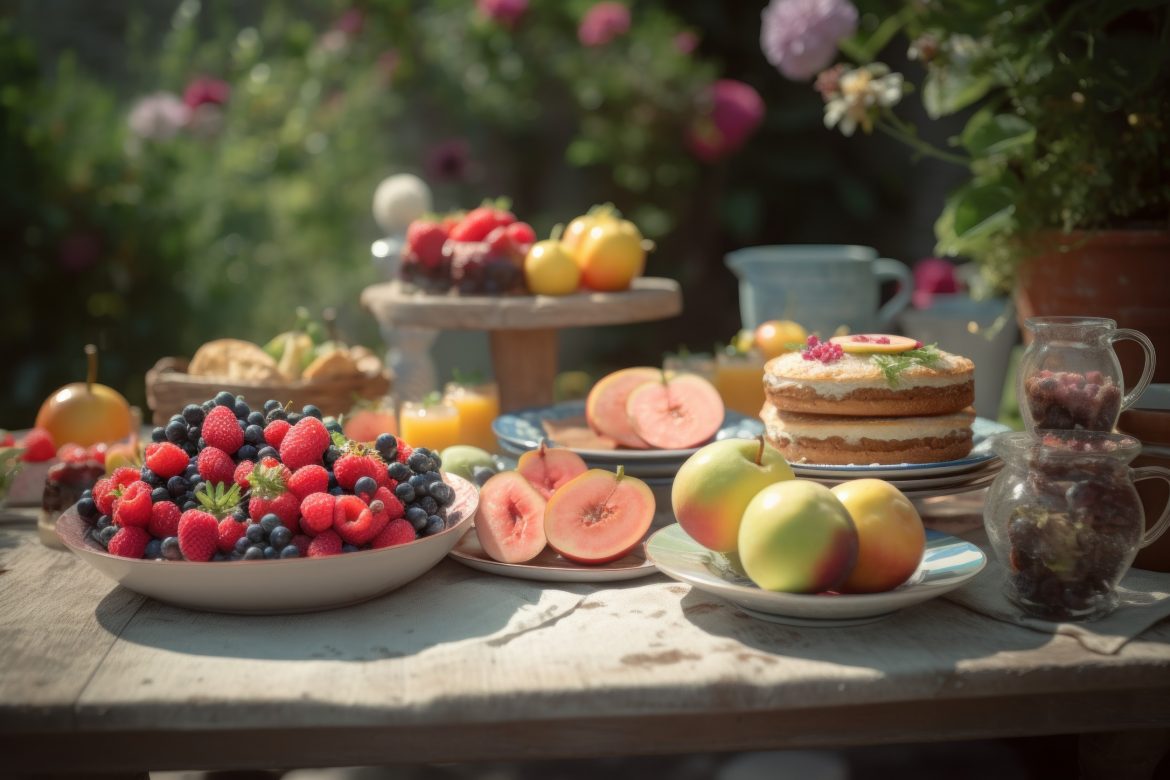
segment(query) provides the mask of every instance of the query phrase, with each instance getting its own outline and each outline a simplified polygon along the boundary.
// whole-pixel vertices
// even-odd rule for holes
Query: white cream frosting
[[[782,414],[769,404],[761,414],[769,436],[777,440],[792,441],[796,439],[823,440],[839,438],[849,445],[859,444],[865,439],[877,441],[905,441],[923,438],[942,438],[970,431],[974,416],[973,411],[934,416],[846,418],[827,415]]]
[[[807,388],[820,397],[840,399],[857,390],[872,389],[912,390],[916,388],[932,388],[956,386],[970,381],[974,368],[969,359],[940,351],[940,358],[932,366],[914,365],[900,374],[898,386],[892,388],[886,380],[879,366],[872,360],[873,355],[844,354],[841,359],[829,364],[814,360],[805,360],[800,353],[788,353],[769,362],[765,368],[764,383],[772,391]]]

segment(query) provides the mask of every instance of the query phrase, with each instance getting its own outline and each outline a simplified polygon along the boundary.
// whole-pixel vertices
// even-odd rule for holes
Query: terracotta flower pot
[[[1031,244],[1038,250],[1021,265],[1016,294],[1019,321],[1034,316],[1076,315],[1106,317],[1116,320],[1119,326],[1139,330],[1151,339],[1160,358],[1152,382],[1170,382],[1170,230],[1112,230],[1108,231],[1076,231],[1066,234],[1053,231],[1032,237]],[[1136,381],[1142,370],[1143,356],[1135,344],[1119,343],[1117,353],[1128,383]]]

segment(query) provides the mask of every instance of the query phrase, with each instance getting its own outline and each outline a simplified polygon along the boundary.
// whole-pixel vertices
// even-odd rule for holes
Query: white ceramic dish
[[[928,529],[926,550],[919,568],[906,583],[891,591],[883,593],[848,595],[826,594],[810,595],[779,593],[762,590],[748,579],[732,570],[725,555],[711,552],[697,543],[675,523],[657,532],[646,543],[647,557],[666,575],[735,604],[751,616],[768,621],[793,625],[825,627],[855,625],[879,620],[899,610],[933,599],[959,587],[977,575],[986,565],[986,556],[977,546],[955,537]]]
[[[996,459],[974,470],[940,476],[930,476],[899,479],[885,479],[888,483],[902,490],[919,490],[962,486],[966,484],[991,480],[998,474],[1002,467],[1000,460]],[[829,485],[835,485],[861,477],[847,477],[849,478],[805,475],[799,478],[818,482]]]
[[[58,521],[57,532],[64,544],[90,565],[125,588],[169,604],[198,610],[242,614],[279,614],[318,611],[357,603],[382,595],[416,579],[442,560],[471,525],[478,502],[478,491],[472,483],[451,474],[444,474],[444,480],[454,488],[457,498],[448,510],[448,528],[438,534],[389,548],[356,552],[321,558],[203,563],[182,561],[137,560],[111,555],[88,536],[89,527],[71,507]]]
[[[451,558],[473,569],[487,573],[534,581],[566,583],[592,583],[621,581],[640,578],[654,574],[658,570],[647,559],[643,543],[629,554],[616,561],[595,565],[578,564],[563,558],[548,547],[532,561],[520,564],[501,563],[491,558],[483,549],[474,528],[465,534],[450,552]]]

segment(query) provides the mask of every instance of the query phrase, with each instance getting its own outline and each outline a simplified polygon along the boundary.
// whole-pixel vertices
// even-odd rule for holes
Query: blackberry
[[[243,444],[236,453],[237,461],[249,460],[254,462],[258,461],[259,452],[255,446],[251,444]]]
[[[167,440],[165,427],[156,427],[152,429],[151,438],[152,442],[159,443]]]
[[[263,413],[266,415],[276,409],[283,408],[280,402],[274,399],[268,399],[263,406]]]
[[[245,537],[254,544],[263,542],[265,536],[265,532],[262,526],[258,523],[254,523],[249,525],[245,531]]]
[[[78,514],[84,519],[93,522],[99,517],[100,513],[92,496],[83,496],[79,501],[77,505]]]
[[[169,491],[166,487],[161,486],[153,489],[151,495],[152,503],[157,503],[163,501],[167,501],[171,499],[171,495]]]
[[[270,544],[278,550],[282,549],[290,543],[292,538],[292,532],[286,526],[278,526],[272,530],[269,539]]]
[[[431,514],[427,519],[426,525],[422,532],[426,536],[433,535],[445,530],[445,522],[441,516]]]
[[[415,491],[412,485],[407,482],[401,482],[395,489],[395,495],[404,505],[415,502]]]
[[[395,462],[389,465],[387,469],[389,476],[397,482],[405,482],[410,478],[411,474],[410,467],[403,463]]]
[[[166,427],[164,432],[167,440],[173,443],[180,444],[187,441],[187,425],[182,420],[169,422]]]
[[[266,446],[259,449],[257,453],[257,458],[261,460],[268,457],[279,458],[279,454],[277,450],[270,446]]]
[[[238,398],[234,405],[234,410],[238,419],[243,420],[247,420],[252,410],[243,398]]]
[[[257,411],[252,411],[248,416],[246,421],[250,425],[256,425],[263,428],[266,423],[264,413]]]
[[[289,544],[281,549],[280,552],[279,558],[286,559],[298,558],[300,555],[300,551],[295,545]]]
[[[362,496],[372,496],[377,489],[377,482],[372,478],[368,476],[363,476],[356,480],[353,490],[355,495]]]
[[[110,525],[101,529],[98,537],[99,541],[104,547],[108,547],[108,545],[113,536],[120,530],[117,526]]]
[[[235,552],[241,554],[245,553],[248,548],[252,543],[246,535],[239,538],[236,542],[234,548]]]
[[[418,506],[427,511],[428,515],[434,515],[438,513],[439,509],[438,503],[432,496],[425,496],[416,502]]]
[[[161,554],[164,559],[173,561],[182,560],[183,558],[179,544],[178,538],[173,535],[162,540],[161,549]]]
[[[445,483],[441,481],[436,481],[431,483],[428,489],[429,495],[441,506],[450,505],[455,500],[455,494],[453,489]]]
[[[197,426],[202,424],[205,416],[204,410],[200,406],[193,404],[188,404],[182,410],[181,415],[188,424]]]
[[[162,556],[162,541],[158,539],[151,539],[146,546],[143,558],[150,560],[160,559]]]
[[[314,417],[319,420],[323,420],[323,415],[320,409],[316,405],[308,404],[303,407],[302,412],[302,416]]]
[[[245,560],[261,560],[265,558],[264,548],[257,546],[250,546],[245,552],[243,558]]]
[[[264,515],[260,521],[260,526],[266,535],[270,535],[277,527],[283,527],[280,518],[276,515],[272,513]]]
[[[218,406],[224,406],[234,410],[237,398],[233,394],[227,391],[221,391],[214,397],[214,404]]]
[[[378,436],[375,442],[375,448],[380,455],[388,462],[396,460],[398,449],[398,440],[394,435],[387,433],[383,433]]]
[[[405,517],[411,524],[414,528],[416,532],[421,532],[426,526],[428,516],[425,510],[417,506],[411,506],[406,509]]]
[[[176,499],[185,494],[190,489],[190,481],[185,477],[176,475],[168,479],[166,485],[169,494]],[[198,476],[197,469],[194,476]]]

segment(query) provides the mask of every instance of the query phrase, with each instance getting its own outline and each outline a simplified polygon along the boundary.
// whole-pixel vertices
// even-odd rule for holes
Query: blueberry
[[[140,471],[140,480],[153,487],[162,485],[163,481],[155,472],[148,467],[143,466]]]
[[[313,417],[319,420],[323,419],[323,415],[320,409],[316,405],[308,404],[303,407],[302,411],[302,415],[308,417]]]
[[[398,440],[393,434],[387,433],[382,433],[377,438],[375,442],[375,448],[387,461],[395,459],[398,447]]]
[[[404,504],[408,504],[414,502],[415,498],[415,489],[407,482],[403,482],[398,484],[395,490],[395,496]]]
[[[279,552],[274,546],[269,545],[263,548],[263,555],[265,559],[274,559],[278,557]]]
[[[99,531],[111,525],[112,523],[112,518],[108,515],[100,515],[95,522],[95,526]]]
[[[249,460],[255,462],[258,460],[259,453],[255,445],[249,444],[244,444],[239,449],[236,454],[238,461]]]
[[[259,543],[263,541],[265,536],[265,531],[259,523],[253,523],[248,526],[245,532],[245,536],[251,543]]]
[[[186,511],[199,508],[199,505],[194,500],[190,500],[185,502],[181,505],[181,510]]]
[[[265,558],[264,548],[259,546],[250,546],[245,552],[243,558],[245,560],[261,560]]]
[[[163,501],[167,501],[171,499],[171,495],[168,489],[160,486],[153,489],[151,495],[152,503],[157,503]]]
[[[333,471],[327,471],[328,481],[327,490],[331,490],[339,487],[339,483],[337,481],[336,476]]]
[[[279,406],[267,412],[265,416],[267,421],[270,423],[276,420],[287,420],[288,415],[282,407]]]
[[[174,421],[167,424],[165,431],[165,438],[175,444],[186,442],[187,438],[187,425],[181,421]]]
[[[280,457],[278,451],[274,448],[270,446],[266,446],[258,450],[257,457],[261,460],[268,457],[276,458]]]
[[[234,546],[234,550],[242,555],[251,545],[252,541],[248,539],[246,535],[238,539]]]
[[[183,559],[183,557],[177,537],[171,536],[163,539],[161,547],[161,554],[164,559],[174,561]]]
[[[173,476],[167,480],[166,487],[171,496],[177,498],[186,493],[190,489],[190,484],[189,480],[181,476]]]
[[[169,418],[168,423],[173,422],[180,422],[184,421],[184,420],[181,414],[174,414]]]
[[[158,539],[152,539],[147,543],[143,557],[150,560],[159,559],[162,557],[162,541]]]
[[[433,465],[433,471],[439,471],[442,465],[442,461],[440,455],[436,453],[432,453],[429,457]]]
[[[407,464],[411,470],[418,474],[422,474],[433,469],[431,467],[431,459],[427,455],[416,450],[411,455],[408,459]]]
[[[80,499],[77,505],[77,511],[82,518],[88,520],[96,520],[100,514],[97,508],[96,503],[91,496],[87,496]]]
[[[278,526],[272,530],[269,538],[270,544],[278,550],[282,549],[291,542],[292,536],[292,532],[286,527],[282,526]]]
[[[258,447],[265,445],[263,426],[256,424],[248,424],[244,431],[244,438],[247,443],[255,445]]]
[[[430,515],[427,519],[426,525],[422,532],[424,535],[428,536],[433,535],[445,530],[445,520],[437,515]]]
[[[180,445],[189,458],[197,456],[200,449],[199,445],[196,443],[191,443],[190,442]],[[200,441],[203,441],[201,437]]]
[[[416,496],[423,496],[428,495],[428,491],[427,486],[428,482],[425,476],[421,474],[417,474],[409,477],[408,484],[415,489],[414,490]]]
[[[345,493],[344,489],[339,486],[329,487],[328,491],[331,495],[338,496],[344,495]]]
[[[260,526],[266,534],[270,534],[278,527],[283,527],[280,518],[276,515],[272,513],[268,513],[263,516],[260,521]]]
[[[205,414],[209,412],[216,407],[216,401],[212,399],[207,401],[200,405]]]
[[[432,450],[424,446],[414,447],[413,451],[429,457],[433,454]]]
[[[347,543],[342,545],[342,553],[350,553],[359,551],[358,547],[351,544]]]
[[[270,399],[264,403],[263,408],[263,412],[267,414],[273,411],[273,410],[283,408],[280,402],[274,399]]]
[[[299,558],[300,554],[300,550],[294,545],[290,544],[281,549],[279,557],[283,559]]]
[[[303,419],[304,415],[298,412],[289,412],[286,419],[291,425],[295,425]]]
[[[244,419],[237,418],[237,425],[242,434],[246,430],[247,424]]]
[[[326,468],[331,468],[338,458],[340,458],[342,454],[341,450],[336,446],[330,445],[325,451],[323,455],[323,462]]]
[[[99,533],[99,540],[102,545],[108,547],[109,542],[120,529],[117,526],[111,525],[102,529]]]
[[[190,485],[192,493],[198,485],[203,483],[203,477],[199,474],[195,474],[188,480]]]
[[[215,396],[214,401],[215,405],[227,407],[234,410],[236,402],[236,397],[231,393],[227,391],[221,391]]]
[[[340,422],[334,418],[330,418],[325,423],[326,429],[331,433],[343,434],[343,428]]]
[[[432,470],[425,473],[424,475],[428,484],[438,481],[442,481],[442,476],[440,472],[436,470]]]
[[[372,496],[377,489],[377,484],[375,480],[368,476],[363,476],[356,480],[353,489],[355,494],[359,496],[363,496],[367,495]]]
[[[201,425],[205,416],[204,410],[200,406],[193,404],[189,404],[183,408],[181,414],[184,420],[190,425]]]
[[[472,471],[472,476],[473,480],[478,486],[482,487],[487,481],[489,479],[496,474],[496,471],[488,467],[482,466],[475,466]]]
[[[151,438],[152,442],[160,443],[167,440],[166,433],[166,429],[162,427],[156,427],[152,429]]]
[[[248,404],[241,398],[235,402],[234,409],[237,418],[241,420],[247,420],[252,411]]]
[[[186,431],[186,441],[194,444],[198,444],[202,436],[202,429],[201,425],[188,425]]]
[[[405,517],[414,528],[416,532],[421,532],[426,526],[428,516],[425,510],[417,506],[412,506],[406,509]]]
[[[193,461],[188,464],[182,476],[189,480],[192,477],[198,474],[198,463]]]
[[[389,465],[387,470],[389,476],[397,482],[405,482],[410,478],[411,474],[410,467],[403,463],[395,462]]]
[[[440,505],[449,505],[454,501],[455,497],[454,490],[448,485],[441,481],[437,481],[431,483],[428,489],[429,495]]]
[[[250,425],[256,425],[262,428],[265,426],[266,422],[264,414],[258,411],[252,411],[248,416],[246,422]]]
[[[206,448],[207,446],[206,440],[201,436],[195,444],[196,451],[198,451]]]
[[[239,522],[245,523],[249,521],[249,517],[246,508],[240,506],[233,512],[232,517]]]
[[[432,496],[426,496],[418,500],[417,505],[426,511],[430,515],[438,514],[439,508],[438,503]]]

